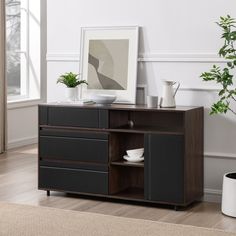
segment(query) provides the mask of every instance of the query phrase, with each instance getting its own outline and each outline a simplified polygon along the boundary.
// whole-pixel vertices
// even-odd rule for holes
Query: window
[[[7,83],[8,101],[14,101],[34,99],[40,99],[40,0],[6,0],[6,36],[7,74]]]

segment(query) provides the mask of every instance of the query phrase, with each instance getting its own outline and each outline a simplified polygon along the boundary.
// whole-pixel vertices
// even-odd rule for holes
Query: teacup
[[[143,156],[144,152],[144,148],[140,148],[138,149],[134,149],[128,150],[126,151],[127,155],[131,158],[139,158]]]

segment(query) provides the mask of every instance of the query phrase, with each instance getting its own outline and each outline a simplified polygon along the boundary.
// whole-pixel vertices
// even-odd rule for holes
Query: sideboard
[[[38,188],[46,191],[49,196],[51,191],[58,191],[111,198],[172,205],[176,207],[181,206],[186,206],[195,201],[200,200],[203,194],[203,107],[178,107],[169,109],[159,108],[149,108],[138,105],[86,105],[54,103],[39,105],[39,131]],[[128,162],[122,159],[127,150],[144,147],[144,162],[138,163]]]

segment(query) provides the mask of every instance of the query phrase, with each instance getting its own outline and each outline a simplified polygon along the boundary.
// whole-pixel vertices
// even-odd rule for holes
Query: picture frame
[[[136,99],[137,73],[139,26],[117,26],[113,27],[81,27],[81,39],[80,62],[80,73],[81,79],[88,81],[88,86],[83,88],[83,94],[87,98],[95,94],[102,94],[115,95],[116,99],[115,103],[122,103],[135,104]]]

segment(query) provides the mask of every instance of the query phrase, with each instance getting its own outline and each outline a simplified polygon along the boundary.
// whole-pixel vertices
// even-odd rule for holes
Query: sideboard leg
[[[179,207],[178,206],[174,206],[174,210],[177,211],[179,210]]]
[[[47,190],[47,196],[50,196],[50,192],[51,191]]]

